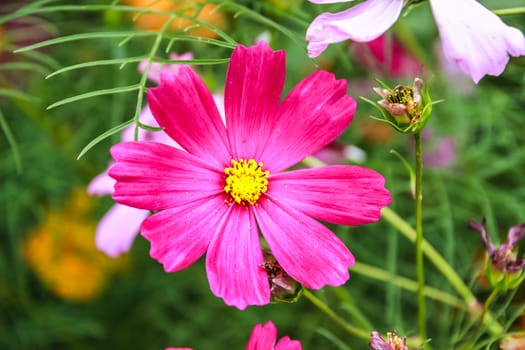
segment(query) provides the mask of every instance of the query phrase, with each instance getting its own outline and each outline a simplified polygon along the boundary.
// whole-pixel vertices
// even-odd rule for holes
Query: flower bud
[[[481,233],[482,240],[486,248],[488,255],[488,259],[485,268],[486,275],[489,282],[494,289],[505,291],[517,288],[525,278],[523,271],[525,267],[525,260],[517,257],[513,250],[515,245],[522,239],[525,232],[525,223],[511,227],[508,232],[508,241],[498,247],[493,244],[489,238],[487,233],[485,219],[481,223],[471,220],[468,227]]]
[[[382,88],[377,87],[373,90],[383,98],[377,104],[365,99],[367,102],[371,103],[381,111],[383,115],[383,119],[374,118],[392,125],[397,131],[405,133],[418,133],[423,129],[431,114],[432,102],[426,89],[423,89],[423,82],[420,78],[415,78],[413,86],[403,86],[399,85],[392,89],[381,82]]]
[[[289,303],[296,302],[302,293],[302,285],[289,276],[283,269],[272,254],[269,252],[263,251],[263,255],[265,262],[260,266],[266,271],[270,285],[271,302],[287,302]]]

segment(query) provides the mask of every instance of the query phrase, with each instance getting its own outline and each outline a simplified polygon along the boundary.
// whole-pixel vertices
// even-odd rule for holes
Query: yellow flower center
[[[258,163],[252,159],[246,161],[242,158],[238,160],[231,159],[232,167],[225,168],[226,180],[226,184],[224,188],[225,192],[229,194],[233,200],[239,204],[255,204],[262,194],[266,192],[268,187],[268,181],[269,171],[262,171],[263,163],[261,162]]]

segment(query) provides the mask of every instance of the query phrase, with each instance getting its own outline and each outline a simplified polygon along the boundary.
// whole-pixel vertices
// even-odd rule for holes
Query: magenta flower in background
[[[280,339],[276,345],[277,335],[277,329],[271,320],[263,325],[261,324],[257,324],[252,331],[251,335],[246,347],[246,350],[301,350],[302,348],[300,341],[292,340],[287,336]],[[193,350],[190,348],[173,348],[171,347],[164,350]]]
[[[346,80],[335,80],[334,75],[325,71],[317,71],[302,81],[280,103],[285,75],[284,51],[272,51],[264,42],[248,48],[239,45],[234,51],[228,69],[225,87],[225,123],[222,119],[210,93],[200,78],[190,68],[182,67],[177,74],[162,74],[160,86],[148,91],[149,106],[158,123],[185,151],[155,142],[128,142],[113,146],[111,152],[116,162],[108,174],[117,180],[113,199],[122,204],[142,209],[160,211],[143,221],[141,232],[151,243],[150,255],[161,263],[168,273],[186,268],[206,253],[206,268],[211,290],[227,304],[243,309],[247,306],[267,304],[270,299],[270,287],[259,237],[259,228],[277,262],[288,275],[307,287],[317,289],[326,285],[339,286],[349,279],[348,267],[354,264],[354,257],[337,236],[313,218],[344,225],[359,225],[378,221],[381,209],[391,202],[390,194],[384,187],[384,177],[372,170],[356,166],[331,166],[282,172],[335,139],[352,120],[356,106],[355,100],[346,94]]]
[[[454,62],[477,83],[485,75],[500,75],[504,70],[510,56],[518,56],[525,55],[525,37],[518,29],[508,26],[496,15],[474,0],[430,0],[432,11],[439,30],[444,53],[447,60]],[[307,30],[306,38],[309,42],[308,53],[310,57],[317,57],[326,49],[329,44],[350,40],[361,42],[367,42],[377,38],[392,26],[399,16],[403,5],[403,0],[368,0],[339,13],[324,13],[315,18]],[[331,1],[327,0],[309,0],[315,3],[347,2],[352,0]]]
[[[281,338],[276,345],[277,335],[277,329],[273,322],[269,321],[263,325],[258,323],[254,328],[251,335],[248,343],[245,350],[301,350],[302,348],[300,341],[295,340],[291,340],[288,336]]]
[[[129,251],[134,240],[138,233],[143,220],[149,215],[149,211],[134,208],[116,203],[104,216],[100,221],[97,228],[95,236],[95,241],[97,248],[111,257],[117,257],[123,253]],[[107,169],[93,179],[88,186],[87,191],[89,194],[102,196],[113,195],[115,180],[109,177]],[[182,66],[179,64],[168,64],[152,63],[147,78],[159,84],[161,71],[166,71],[174,73]],[[163,132],[156,132],[143,129],[139,129],[138,139],[158,142],[176,146],[176,143]],[[148,106],[146,105],[141,112],[139,119],[142,124],[158,127],[156,120],[154,119]],[[135,126],[131,125],[122,131],[121,136],[122,141],[134,141]],[[192,59],[192,53],[187,53],[182,55],[173,54],[169,57],[173,60],[180,59]],[[143,73],[148,62],[144,61],[139,64],[139,71]]]
[[[355,57],[361,65],[374,74],[381,74],[396,78],[418,76],[422,70],[422,64],[413,54],[409,53],[402,43],[397,37],[387,38],[386,35],[382,35],[377,38],[364,43],[356,42],[352,45],[351,49]]]

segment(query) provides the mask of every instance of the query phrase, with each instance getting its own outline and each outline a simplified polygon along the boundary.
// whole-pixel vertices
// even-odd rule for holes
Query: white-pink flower
[[[95,243],[98,249],[102,251],[111,257],[117,257],[123,253],[129,251],[135,238],[138,233],[143,220],[149,215],[149,211],[134,208],[116,203],[103,217],[98,224],[95,236]],[[109,177],[107,169],[91,181],[87,188],[87,192],[92,195],[104,196],[113,194],[114,188],[115,180]],[[163,132],[157,132],[144,129],[138,129],[138,139],[163,143],[176,146],[176,143]],[[152,63],[148,75],[148,79],[158,83],[160,80],[160,75],[162,71],[175,73],[181,66],[181,64],[168,64]],[[154,119],[147,104],[140,113],[139,120],[142,124],[151,126],[158,127],[156,120]],[[123,130],[121,134],[121,141],[133,141],[135,137],[135,127],[132,125]],[[187,53],[182,55],[173,54],[169,57],[173,60],[192,59],[192,53]],[[143,73],[148,62],[144,61],[139,64],[139,71]]]
[[[429,0],[439,30],[444,53],[447,60],[454,62],[477,83],[485,75],[499,76],[504,70],[509,60],[509,56],[520,56],[525,55],[525,38],[522,32],[515,28],[507,25],[496,15],[474,0]],[[316,57],[322,53],[329,44],[343,41],[348,39],[360,42],[370,41],[378,37],[391,27],[400,15],[404,0],[368,0],[336,14],[324,13],[315,18],[307,30],[306,38],[309,42],[308,49],[309,57]],[[347,2],[352,0],[329,1],[317,0],[309,0],[315,3]]]
[[[285,75],[285,52],[271,50],[265,42],[248,48],[239,45],[234,51],[227,72],[224,97],[225,123],[207,87],[192,69],[183,66],[177,74],[162,74],[160,86],[148,91],[148,103],[157,122],[183,150],[153,142],[127,142],[113,146],[111,152],[115,161],[108,174],[117,180],[113,197],[119,203],[142,209],[159,211],[142,222],[141,233],[151,244],[150,255],[162,263],[166,272],[174,272],[188,267],[206,253],[206,269],[212,293],[242,310],[247,306],[267,304],[270,300],[270,283],[265,269],[259,229],[276,260],[287,274],[308,288],[319,289],[326,285],[339,286],[349,279],[348,267],[354,264],[354,257],[338,237],[314,218],[341,225],[359,225],[378,221],[382,208],[391,202],[390,194],[384,187],[384,177],[372,170],[357,166],[328,166],[319,168],[284,171],[332,141],[346,128],[352,119],[356,108],[356,101],[346,94],[346,80],[336,80],[333,73],[318,71],[303,80],[281,101]]]

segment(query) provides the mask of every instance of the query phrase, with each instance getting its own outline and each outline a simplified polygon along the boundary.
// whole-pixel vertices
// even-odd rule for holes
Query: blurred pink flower
[[[354,264],[354,257],[338,237],[311,217],[337,224],[359,225],[378,221],[381,208],[391,203],[390,193],[384,188],[384,177],[372,170],[356,166],[332,166],[283,172],[287,168],[295,164],[335,139],[352,120],[356,106],[356,101],[346,94],[346,80],[335,80],[334,75],[325,71],[315,72],[301,82],[280,103],[285,74],[284,51],[273,51],[262,42],[249,48],[238,46],[234,51],[229,65],[225,87],[225,125],[207,87],[191,69],[183,66],[177,74],[162,74],[160,87],[148,90],[149,105],[158,123],[185,151],[155,142],[129,142],[112,146],[111,153],[116,161],[108,174],[117,180],[113,197],[119,203],[142,209],[160,211],[143,221],[141,233],[151,242],[150,254],[162,264],[168,273],[186,268],[206,253],[206,269],[212,293],[242,310],[247,306],[267,304],[270,299],[270,289],[258,232],[259,227],[276,260],[288,275],[307,287],[317,289],[327,285],[338,286],[349,280],[348,267]]]
[[[326,164],[330,165],[351,162],[358,163],[362,163],[366,161],[367,155],[365,151],[358,147],[353,145],[348,145],[338,141],[334,141],[324,147],[320,150],[313,154],[314,157]]]
[[[415,56],[408,52],[400,41],[394,36],[388,41],[386,35],[382,35],[377,38],[365,43],[361,43],[357,42],[352,45],[352,51],[355,57],[366,69],[375,74],[382,74],[393,78],[412,77],[418,76],[421,72],[422,64]]]
[[[300,341],[292,340],[287,336],[280,339],[276,345],[277,335],[277,329],[271,320],[263,325],[261,324],[257,324],[252,331],[250,338],[246,347],[246,350],[301,350],[302,348]],[[190,348],[171,348],[171,347],[164,350],[193,350]]]
[[[281,338],[276,345],[277,335],[277,329],[273,322],[269,321],[265,324],[257,324],[254,328],[251,335],[248,343],[245,350],[301,350],[302,348],[300,341],[295,340],[291,340],[288,336]]]
[[[518,56],[525,55],[525,37],[518,29],[508,26],[496,15],[474,0],[429,0],[439,30],[445,56],[448,60],[456,63],[463,71],[467,72],[476,83],[485,75],[500,75],[504,70],[510,56]],[[399,16],[403,5],[403,0],[368,0],[339,13],[323,13],[313,20],[306,33],[306,38],[309,42],[308,53],[310,57],[317,57],[324,51],[329,44],[343,41],[348,39],[360,42],[366,42],[377,38],[392,26]],[[315,3],[347,2],[352,0],[333,1],[329,0],[309,0]]]
[[[108,211],[100,221],[96,231],[95,240],[97,248],[112,257],[117,257],[121,254],[130,250],[132,244],[140,229],[142,222],[149,214],[148,210],[138,209],[123,205],[117,203]],[[88,186],[87,191],[89,194],[102,196],[107,195],[113,195],[115,180],[109,177],[107,170],[106,170],[94,178]],[[163,132],[158,132],[146,130],[142,128],[138,130],[138,139],[163,143],[177,147],[176,143]],[[175,74],[182,64],[168,64],[152,63],[147,77],[154,82],[160,82],[160,75],[161,71],[167,71]],[[155,127],[159,127],[155,119],[154,119],[147,104],[142,110],[139,117],[139,121],[143,124]],[[134,141],[135,128],[133,124],[122,131],[121,136],[122,141]],[[173,54],[169,57],[173,60],[180,59],[192,59],[192,53],[186,53],[182,55]],[[148,62],[144,61],[139,64],[139,71],[143,73]]]
[[[425,166],[432,168],[443,168],[448,166],[455,162],[457,158],[457,148],[455,139],[451,137],[436,137],[433,132],[432,128],[426,127],[422,132],[422,140],[426,149],[423,155],[423,159]]]

